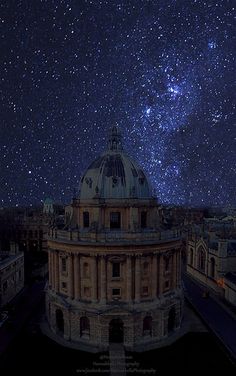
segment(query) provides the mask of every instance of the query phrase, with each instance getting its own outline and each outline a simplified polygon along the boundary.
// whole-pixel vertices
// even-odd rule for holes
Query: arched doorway
[[[172,332],[175,328],[175,319],[176,317],[175,308],[171,308],[169,312],[168,319],[168,333]]]
[[[56,311],[56,324],[57,330],[60,334],[64,334],[64,319],[62,310],[58,309]]]
[[[114,319],[110,321],[109,326],[109,342],[122,343],[124,339],[124,332],[123,323],[121,319]]]
[[[143,335],[146,336],[151,336],[152,334],[152,317],[150,316],[146,316],[145,318],[144,316],[143,323]]]
[[[215,259],[212,257],[210,260],[210,274],[211,278],[215,278]]]
[[[89,338],[90,334],[90,322],[88,318],[88,317],[85,316],[80,318],[80,336],[82,337]]]

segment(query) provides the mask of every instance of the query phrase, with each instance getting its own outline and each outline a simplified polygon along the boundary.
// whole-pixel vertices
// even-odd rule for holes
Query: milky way
[[[124,137],[125,149],[145,170],[160,201],[164,203],[194,205],[236,205],[236,149],[235,102],[235,1],[162,0],[158,1],[55,1],[19,1],[0,1],[0,93],[1,97],[0,108],[1,117],[0,134],[1,161],[0,188],[1,206],[38,204],[48,196],[61,203],[70,201],[74,188],[78,188],[81,175],[89,164],[106,147],[108,130],[117,123]]]

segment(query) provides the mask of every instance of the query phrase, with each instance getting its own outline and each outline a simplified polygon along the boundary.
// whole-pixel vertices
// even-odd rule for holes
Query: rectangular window
[[[63,257],[61,259],[62,272],[66,272],[67,270],[67,264],[66,259],[67,258]]]
[[[121,294],[120,288],[116,288],[112,289],[112,295],[115,296],[120,296],[120,292]]]
[[[141,228],[146,228],[147,226],[147,212],[143,212],[145,211],[141,212]]]
[[[166,280],[165,283],[165,289],[168,289],[169,287],[169,280]]]
[[[117,278],[115,277],[120,277],[120,263],[116,262],[115,261],[112,265],[112,277]]]
[[[89,217],[89,212],[85,211],[87,212],[83,212],[83,226],[86,228],[88,228],[90,224]]]
[[[113,229],[120,229],[121,227],[121,213],[119,212],[111,212],[110,215],[110,228]]]

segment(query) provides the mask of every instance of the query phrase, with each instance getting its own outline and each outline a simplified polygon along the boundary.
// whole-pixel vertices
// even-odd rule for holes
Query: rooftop
[[[22,251],[15,254],[10,254],[2,252],[0,254],[0,269],[4,268],[5,267],[9,264],[10,264],[14,261],[20,257],[24,256],[23,255]]]

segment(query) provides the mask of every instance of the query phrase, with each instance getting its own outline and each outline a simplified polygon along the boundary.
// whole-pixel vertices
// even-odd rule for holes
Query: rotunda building
[[[166,344],[172,338],[177,338],[181,326],[183,297],[180,272],[181,264],[180,248],[181,240],[178,229],[166,230],[161,222],[160,207],[157,200],[153,195],[147,178],[142,168],[123,151],[121,136],[117,128],[113,127],[109,139],[108,150],[91,164],[81,179],[79,194],[66,209],[64,228],[51,227],[48,238],[49,280],[46,295],[46,310],[47,320],[53,337],[68,346],[93,352],[107,350],[110,342],[122,342],[127,350],[136,351],[151,349]]]

